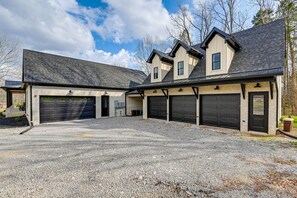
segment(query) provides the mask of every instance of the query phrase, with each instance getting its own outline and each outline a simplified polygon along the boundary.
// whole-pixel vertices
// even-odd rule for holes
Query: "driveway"
[[[168,124],[162,121],[150,120],[143,120],[139,117],[122,117],[91,120],[64,122],[37,126],[23,135],[18,135],[18,130],[8,129],[0,131],[0,197],[195,197],[294,197],[297,193],[297,151],[296,144],[292,143],[285,139],[270,137],[256,137],[249,135],[243,135],[226,130],[217,131],[209,128],[201,128],[192,125],[173,123]]]

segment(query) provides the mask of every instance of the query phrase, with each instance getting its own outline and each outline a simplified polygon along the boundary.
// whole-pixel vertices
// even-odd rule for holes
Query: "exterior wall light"
[[[215,90],[219,90],[219,86],[217,86],[213,89]]]
[[[69,94],[72,94],[74,92],[71,90],[69,90]]]
[[[105,90],[104,95],[108,95],[108,91],[107,93]]]
[[[254,88],[261,88],[261,87],[260,83],[257,83],[255,87],[254,85]]]
[[[157,90],[154,90],[153,93],[157,93]]]
[[[178,92],[182,92],[183,89],[181,87],[178,91]]]

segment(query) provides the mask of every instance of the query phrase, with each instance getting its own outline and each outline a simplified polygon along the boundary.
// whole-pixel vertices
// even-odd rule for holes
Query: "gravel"
[[[143,120],[139,117],[120,117],[91,120],[75,121],[60,123],[54,123],[36,126],[25,134],[19,136],[20,129],[0,129],[0,197],[237,197],[296,197],[297,191],[297,149],[290,144],[287,139],[275,139],[242,135],[231,130],[213,129],[206,127],[198,127],[190,124],[170,123],[154,120]]]

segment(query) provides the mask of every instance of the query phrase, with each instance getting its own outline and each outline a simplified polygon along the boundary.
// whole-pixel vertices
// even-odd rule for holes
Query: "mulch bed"
[[[23,117],[17,118],[0,118],[0,129],[11,128],[20,127],[29,126],[29,124],[27,119],[24,115]]]

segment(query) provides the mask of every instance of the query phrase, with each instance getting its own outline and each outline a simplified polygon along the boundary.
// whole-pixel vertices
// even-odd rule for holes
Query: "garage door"
[[[167,100],[165,96],[150,96],[152,97],[148,97],[148,117],[150,118],[165,119],[166,121],[167,117]]]
[[[195,124],[196,122],[196,97],[194,96],[171,96],[170,99],[170,120],[175,121],[191,123]]]
[[[201,97],[200,110],[200,124],[207,125],[237,129],[241,128],[240,127],[240,96],[239,94],[235,94],[233,95],[202,95]]]
[[[42,123],[60,121],[72,120],[83,119],[95,118],[95,98],[93,97],[57,97],[47,96],[44,96],[40,97],[40,122]]]

